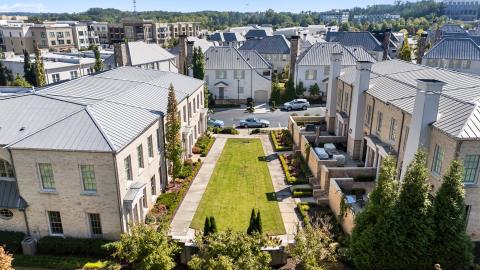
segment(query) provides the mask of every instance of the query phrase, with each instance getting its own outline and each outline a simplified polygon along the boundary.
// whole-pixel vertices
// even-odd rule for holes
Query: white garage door
[[[254,94],[254,97],[255,103],[266,103],[268,100],[268,91],[264,90],[256,90]]]

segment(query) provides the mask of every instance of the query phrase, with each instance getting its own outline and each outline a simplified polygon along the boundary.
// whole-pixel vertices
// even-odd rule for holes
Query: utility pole
[[[136,6],[136,0],[133,0],[133,11],[135,17],[137,13]]]

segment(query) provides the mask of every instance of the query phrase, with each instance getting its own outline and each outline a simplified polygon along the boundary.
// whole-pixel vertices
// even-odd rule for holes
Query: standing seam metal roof
[[[424,59],[444,59],[467,60],[480,61],[480,48],[472,39],[468,38],[445,38],[436,44],[425,54]]]

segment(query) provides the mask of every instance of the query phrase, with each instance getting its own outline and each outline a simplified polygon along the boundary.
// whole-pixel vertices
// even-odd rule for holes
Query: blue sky
[[[287,11],[298,12],[303,10],[320,11],[330,10],[336,8],[348,8],[356,6],[363,6],[375,4],[391,3],[395,0],[342,0],[338,1],[326,0],[303,0],[299,1],[285,0],[137,0],[137,10],[141,11],[146,10],[156,10],[179,11],[187,12],[190,11],[213,10],[226,11],[232,10],[237,11],[263,11],[271,8],[277,11]],[[33,12],[81,12],[91,7],[114,8],[125,10],[133,10],[132,0],[78,0],[74,1],[64,0],[0,0],[0,12],[16,12],[20,11]]]

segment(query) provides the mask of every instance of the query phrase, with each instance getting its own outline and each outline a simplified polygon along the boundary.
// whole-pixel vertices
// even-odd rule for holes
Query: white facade
[[[460,72],[472,74],[476,75],[480,75],[480,61],[471,60],[451,59],[430,59],[424,57],[422,60],[422,64],[432,67],[438,67],[453,70]]]

